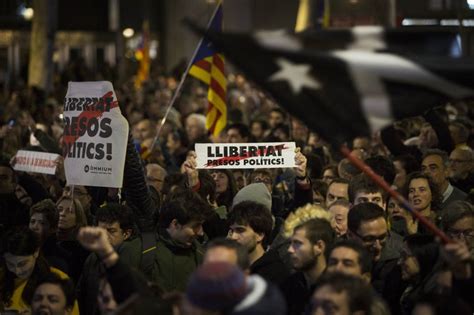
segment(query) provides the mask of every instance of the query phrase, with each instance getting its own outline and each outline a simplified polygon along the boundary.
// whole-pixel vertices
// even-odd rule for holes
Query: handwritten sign
[[[21,171],[37,173],[50,174],[50,175],[55,174],[57,165],[56,162],[59,156],[58,154],[48,153],[35,151],[19,150],[15,157],[15,161],[14,170]]]

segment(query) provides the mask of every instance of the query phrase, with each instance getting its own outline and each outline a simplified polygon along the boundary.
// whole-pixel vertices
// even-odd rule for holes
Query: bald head
[[[167,174],[166,170],[159,165],[155,163],[151,163],[146,165],[146,180],[148,185],[152,186],[159,192],[161,192],[164,180]]]

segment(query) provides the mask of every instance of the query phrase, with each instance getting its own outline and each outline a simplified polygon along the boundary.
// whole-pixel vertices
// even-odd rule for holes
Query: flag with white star
[[[400,51],[402,44],[401,34],[396,34],[397,45],[388,45],[382,32],[371,28],[367,34],[352,34],[352,49],[326,49],[332,45],[327,42],[325,48],[319,51],[311,42],[308,34],[297,36],[284,32],[261,32],[254,34],[208,33],[208,39],[221,49],[226,57],[243,71],[245,75],[271,94],[282,107],[328,141],[337,146],[357,136],[367,136],[397,119],[418,115],[430,108],[444,104],[449,101],[465,99],[474,97],[474,60],[451,57],[446,49],[437,51],[430,56],[418,56],[414,54],[423,50],[423,41],[418,41],[418,46],[407,50],[407,55],[395,53]],[[416,36],[423,38],[429,33],[411,34],[411,39]],[[445,35],[441,37],[446,43],[451,42],[452,37]],[[321,31],[329,42],[327,31]],[[315,32],[314,42],[320,40]],[[341,37],[336,37],[340,47]],[[397,47],[392,52],[390,47]],[[426,41],[431,46],[431,41]]]

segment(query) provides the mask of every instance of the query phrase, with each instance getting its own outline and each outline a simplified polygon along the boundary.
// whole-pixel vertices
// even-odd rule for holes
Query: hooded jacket
[[[169,234],[165,229],[160,229],[156,236],[156,249],[154,249],[154,256],[152,269],[150,275],[150,280],[158,284],[163,291],[168,292],[175,290],[180,291],[185,291],[188,280],[193,271],[202,263],[204,252],[200,244],[196,240],[191,247],[186,247],[172,239]]]

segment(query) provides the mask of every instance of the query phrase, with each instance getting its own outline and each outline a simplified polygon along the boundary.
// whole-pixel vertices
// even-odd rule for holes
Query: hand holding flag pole
[[[382,188],[392,196],[400,204],[406,209],[414,216],[429,230],[436,236],[440,238],[443,243],[452,243],[452,241],[446,234],[420,213],[414,209],[406,199],[399,193],[392,188],[390,186],[384,179],[373,171],[370,167],[357,157],[351,154],[351,152],[346,145],[342,145],[340,149],[344,156],[349,159],[351,163],[372,179],[376,184]]]

